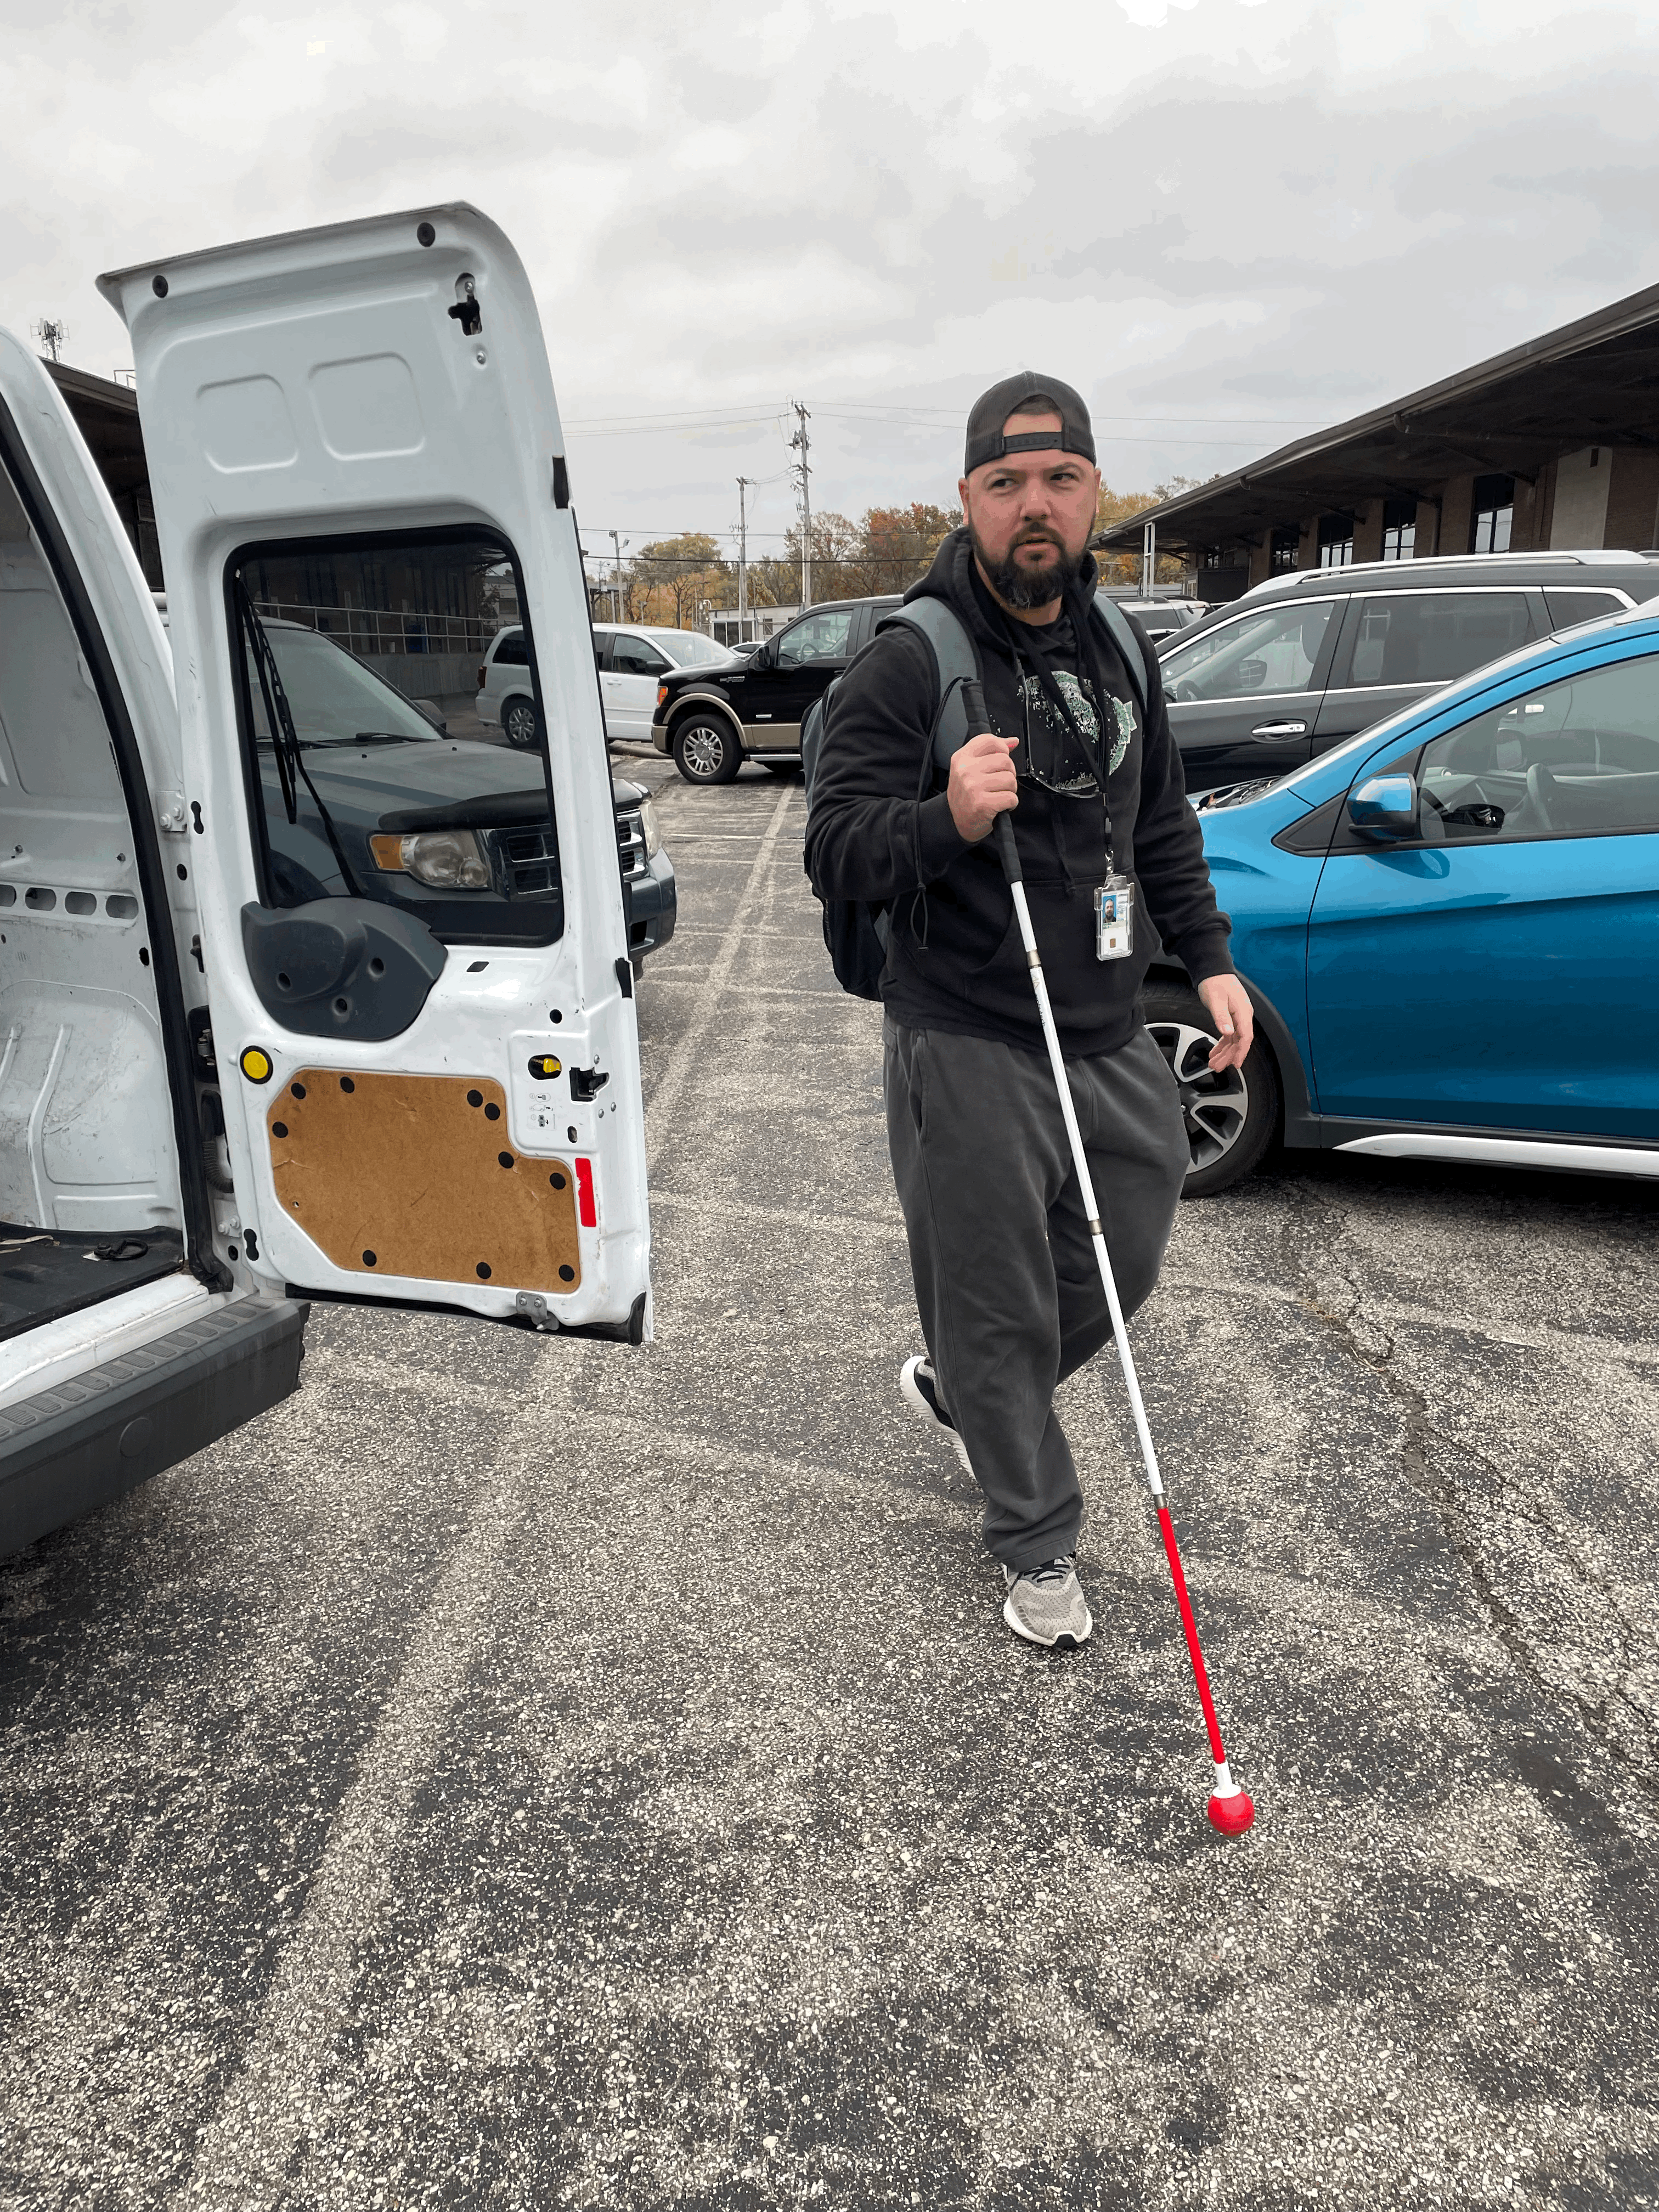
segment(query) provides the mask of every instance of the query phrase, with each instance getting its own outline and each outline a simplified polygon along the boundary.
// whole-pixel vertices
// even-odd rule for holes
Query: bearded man
[[[931,647],[911,624],[883,629],[840,682],[826,723],[806,830],[806,867],[821,897],[885,905],[884,1089],[890,1156],[906,1229],[925,1352],[904,1363],[899,1385],[911,1408],[955,1451],[985,1496],[984,1536],[1003,1571],[1003,1618],[1018,1636],[1048,1648],[1080,1646],[1094,1624],[1075,1566],[1083,1502],[1072,1454],[1051,1401],[1057,1384],[1104,1346],[1111,1328],[1007,887],[989,835],[999,813],[1010,812],[1078,1116],[1125,1314],[1154,1288],[1190,1157],[1174,1077],[1139,1022],[1136,1000],[1156,933],[1183,962],[1218,1027],[1215,1069],[1239,1064],[1252,1043],[1252,1008],[1228,958],[1228,920],[1218,911],[1151,649],[1133,675],[1091,611],[1097,578],[1088,549],[1101,485],[1086,407],[1056,378],[1023,374],[993,386],[969,412],[960,498],[964,520],[908,594],[946,601],[974,641],[994,732],[975,735],[951,757],[947,782],[930,765],[939,685]],[[1129,930],[1105,927],[1103,892],[1114,884]]]

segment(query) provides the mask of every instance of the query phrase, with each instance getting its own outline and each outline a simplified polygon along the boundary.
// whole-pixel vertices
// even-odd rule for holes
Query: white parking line
[[[533,1487],[523,1480],[555,1412],[565,1427],[586,1367],[581,1358],[542,1364],[542,1383],[511,1426],[494,1468],[477,1494],[471,1522],[436,1586],[330,1830],[301,1913],[276,1963],[266,1997],[216,2112],[200,2134],[191,2174],[173,2199],[177,2212],[264,2212],[290,2200],[288,2167],[297,2144],[315,2124],[319,2082],[334,2059],[337,2039],[373,1941],[396,1892],[399,1850],[411,1802],[435,1765],[495,1595],[498,1561],[533,1504]]]
[[[750,867],[744,888],[687,1017],[686,1024],[648,1101],[646,1115],[647,1170],[653,1167],[663,1139],[672,1129],[680,1096],[702,1050],[707,1031],[750,926],[781,829],[794,795],[793,787],[787,787],[780,795]]]

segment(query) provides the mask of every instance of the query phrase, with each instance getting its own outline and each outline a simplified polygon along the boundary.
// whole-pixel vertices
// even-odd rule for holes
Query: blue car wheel
[[[1279,1088],[1271,1054],[1259,1034],[1242,1066],[1214,1074],[1207,1059],[1218,1038],[1215,1025],[1198,994],[1187,985],[1153,979],[1146,985],[1142,999],[1145,1026],[1170,1066],[1180,1093],[1191,1159],[1182,1197],[1206,1197],[1242,1178],[1257,1164],[1277,1130],[1279,1115]]]

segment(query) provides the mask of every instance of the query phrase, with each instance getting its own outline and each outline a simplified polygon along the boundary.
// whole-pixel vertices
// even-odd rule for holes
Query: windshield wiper
[[[362,897],[362,892],[349,866],[330,814],[308,773],[273,649],[240,574],[235,587],[240,616],[257,670],[289,825],[297,825],[296,771],[313,801],[349,895]]]

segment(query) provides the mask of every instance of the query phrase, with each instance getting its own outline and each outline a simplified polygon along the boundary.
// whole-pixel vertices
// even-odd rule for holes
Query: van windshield
[[[280,673],[299,742],[305,746],[437,739],[441,733],[404,696],[324,635],[283,621],[266,619],[263,624]],[[258,739],[270,742],[256,672],[250,663],[249,676]]]

